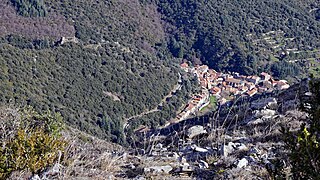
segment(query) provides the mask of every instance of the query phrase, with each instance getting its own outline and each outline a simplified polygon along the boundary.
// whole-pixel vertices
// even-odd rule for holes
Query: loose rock
[[[145,168],[144,167],[144,172],[150,172],[156,174],[164,173],[169,174],[169,173],[173,168],[169,165],[165,165],[167,166],[156,166]]]
[[[200,169],[208,169],[209,167],[208,163],[202,160],[201,161],[200,159],[199,164]]]
[[[271,109],[275,110],[277,107],[277,100],[275,98],[271,97],[269,98],[267,98],[256,101],[251,104],[251,109],[257,110],[266,109]]]
[[[190,138],[192,138],[199,135],[203,134],[207,134],[207,132],[203,126],[197,125],[198,126],[194,126],[188,129],[187,132],[187,136]]]
[[[235,144],[233,142],[229,142],[228,145],[222,145],[220,150],[220,154],[225,157],[227,157],[227,156],[235,151]]]
[[[246,158],[242,158],[241,161],[240,159],[237,165],[238,168],[242,168],[247,166],[249,162],[248,161]]]
[[[254,116],[257,118],[267,117],[271,117],[275,115],[276,113],[276,111],[274,110],[266,109],[264,110],[258,110],[254,111],[255,116],[254,114]]]
[[[208,150],[197,146],[196,145],[192,145],[191,148],[193,150],[197,152],[201,152],[204,153],[208,152]]]

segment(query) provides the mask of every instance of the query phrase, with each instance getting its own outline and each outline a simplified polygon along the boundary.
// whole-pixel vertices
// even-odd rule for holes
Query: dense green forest
[[[105,45],[97,50],[86,48],[76,45],[67,45],[51,49],[39,50],[22,50],[9,46],[3,46],[0,48],[1,58],[1,98],[2,102],[7,102],[30,105],[37,109],[44,110],[49,109],[56,112],[60,112],[64,116],[68,122],[94,134],[101,136],[104,134],[96,125],[102,126],[103,122],[108,115],[113,121],[120,121],[124,118],[138,114],[157,105],[166,94],[171,90],[172,86],[177,80],[177,72],[173,69],[166,67],[163,63],[152,56],[145,54],[137,49],[132,49],[132,53],[122,52],[119,46]]]
[[[1,102],[15,104],[19,106],[30,105],[40,111],[49,110],[61,113],[68,124],[100,137],[109,139],[124,144],[123,125],[125,119],[158,106],[164,96],[166,96],[177,83],[179,69],[175,66],[175,62],[165,49],[164,38],[164,33],[160,24],[160,17],[153,5],[143,6],[137,1],[124,2],[120,1],[113,2],[109,1],[102,2],[96,1],[45,1],[45,8],[48,12],[44,18],[49,23],[32,33],[27,32],[23,30],[35,28],[33,24],[42,23],[42,19],[38,19],[31,14],[22,18],[18,15],[13,14],[12,7],[8,6],[9,1],[2,0],[1,4],[5,10],[5,14],[16,18],[16,22],[22,21],[26,26],[19,31],[15,28],[7,28],[7,32],[0,37],[1,90]],[[60,40],[62,36],[75,37],[78,41],[61,45]],[[55,32],[60,25],[68,29],[71,23],[75,27],[74,35],[72,31],[63,32]],[[142,124],[149,125],[151,121],[155,127],[161,120],[145,120]],[[32,1],[16,1],[31,7],[35,5]],[[16,8],[16,13],[25,16],[19,13],[21,9]],[[169,114],[173,114],[164,110],[162,114]],[[142,27],[141,23],[145,23]]]
[[[203,63],[208,64],[214,69],[240,72],[244,74],[254,74],[263,70],[272,71],[275,75],[279,75],[278,68],[270,68],[274,62],[270,60],[269,56],[272,55],[271,47],[260,47],[251,41],[258,40],[266,33],[279,30],[284,32],[284,38],[295,38],[290,42],[275,42],[283,47],[282,52],[288,49],[296,48],[301,51],[319,50],[320,27],[320,23],[317,15],[319,10],[312,12],[311,10],[319,7],[319,2],[314,0],[307,1],[295,0],[291,1],[263,0],[244,0],[236,1],[228,0],[224,1],[206,0],[190,0],[186,1],[174,0],[165,1],[163,0],[152,1],[159,6],[159,11],[164,15],[164,19],[171,24],[170,35],[169,48],[176,57],[182,57],[191,60],[200,59]],[[278,63],[277,66],[285,65],[292,73],[282,74],[282,78],[303,73],[296,65],[288,63]],[[287,55],[283,55],[277,59],[282,60],[286,59]],[[309,57],[301,54],[299,58],[303,59]],[[266,39],[271,37],[264,36]]]
[[[30,17],[43,17],[47,15],[47,11],[43,0],[11,0],[12,3],[17,10],[20,15]]]
[[[72,21],[76,30],[75,36],[83,42],[81,43],[96,43],[108,41],[116,41],[122,43],[120,44],[128,43],[152,52],[154,49],[154,45],[160,46],[164,39],[165,34],[161,22],[161,18],[156,6],[151,4],[141,5],[138,0],[128,1],[130,0],[103,1],[85,0],[79,0],[75,2],[71,1],[53,0],[46,0],[46,6],[49,7],[49,12],[59,14]]]
[[[177,110],[188,100],[190,93],[196,90],[197,83],[194,78],[186,78],[177,66],[184,58],[196,64],[203,63],[219,71],[235,71],[245,74],[256,74],[262,71],[267,71],[280,78],[297,77],[306,73],[304,66],[308,63],[315,72],[318,68],[320,40],[319,2],[312,0],[303,1],[299,0],[290,1],[242,0],[238,1],[190,0],[185,1],[141,0],[109,0],[105,1],[83,0],[72,1],[64,0],[0,0],[0,61],[1,69],[0,73],[1,103],[11,103],[19,106],[30,105],[39,111],[48,110],[61,113],[67,123],[92,134],[120,143],[125,143],[123,128],[125,120],[157,107],[159,111],[134,118],[129,123],[128,134],[141,125],[153,127],[164,124],[176,115]],[[180,83],[183,87],[173,96],[159,105],[177,83],[179,72],[184,77]],[[72,38],[72,42],[62,43],[62,37]]]

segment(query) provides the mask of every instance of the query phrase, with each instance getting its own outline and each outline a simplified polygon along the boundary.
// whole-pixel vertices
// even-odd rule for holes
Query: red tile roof
[[[233,78],[228,78],[227,77],[226,82],[235,83],[237,84],[241,82],[241,80]]]
[[[257,93],[257,88],[254,88],[246,93],[250,96],[252,96]]]
[[[212,87],[214,88],[210,88],[212,89],[210,90],[212,94],[217,94],[221,92],[221,89],[217,87]]]
[[[183,68],[188,68],[190,66],[185,62],[179,65]]]

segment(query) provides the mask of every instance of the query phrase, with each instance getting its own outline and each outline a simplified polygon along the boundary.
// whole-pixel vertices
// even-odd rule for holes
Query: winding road
[[[163,97],[161,101],[157,106],[150,110],[145,111],[137,115],[132,116],[125,119],[124,128],[125,129],[127,129],[130,123],[133,119],[139,118],[145,115],[156,112],[161,111],[161,110],[157,108],[162,105],[162,104],[166,102],[166,99],[172,97],[174,93],[180,89],[181,87],[182,86],[178,83],[181,82],[181,75],[179,72],[179,79],[177,83],[169,93],[164,97]]]

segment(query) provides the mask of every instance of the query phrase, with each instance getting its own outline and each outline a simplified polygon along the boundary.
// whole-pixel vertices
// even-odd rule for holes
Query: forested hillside
[[[32,0],[28,1],[22,0],[11,0],[12,3],[14,7],[15,7],[19,14],[20,15],[28,17],[43,17],[47,15],[47,11],[43,0]]]
[[[182,72],[181,90],[172,97],[163,100],[178,82],[179,70],[176,65],[185,59],[196,64],[201,63],[208,64],[211,68],[221,71],[235,71],[245,74],[255,74],[265,71],[272,72],[274,76],[281,78],[296,77],[309,73],[304,67],[316,74],[320,66],[319,39],[320,35],[319,2],[315,0],[302,1],[298,0],[290,1],[242,0],[238,1],[190,0],[186,1],[174,0],[109,0],[105,1],[83,0],[72,1],[66,0],[0,0],[0,27],[1,103],[12,103],[18,106],[30,105],[39,110],[49,109],[62,114],[66,121],[73,126],[91,133],[120,143],[124,142],[122,130],[126,120],[130,119],[130,127],[135,128],[144,125],[154,127],[161,125],[172,118],[194,90],[197,83],[195,79],[185,77]],[[153,110],[153,113],[141,114]],[[133,129],[127,129],[130,133]]]
[[[70,21],[67,21],[65,17],[59,14],[55,13],[46,14],[46,17],[39,17],[40,15],[36,13],[42,12],[41,7],[45,8],[43,4],[39,7],[30,4],[31,1],[22,0],[18,1],[0,0],[0,41],[6,43],[14,41],[18,38],[19,44],[16,43],[16,45],[28,47],[33,44],[40,44],[35,41],[45,41],[47,45],[52,44],[63,36],[74,36],[75,32],[75,28]],[[34,13],[34,15],[30,15]]]
[[[159,7],[159,11],[165,16],[165,20],[174,26],[170,29],[171,37],[169,44],[169,48],[176,57],[182,57],[192,60],[200,59],[204,63],[209,64],[213,69],[235,71],[247,74],[254,74],[262,70],[273,71],[276,75],[280,75],[275,71],[279,71],[285,67],[290,68],[289,71],[280,76],[295,76],[302,72],[296,68],[302,65],[277,61],[288,60],[288,59],[295,60],[309,58],[319,58],[319,52],[320,24],[318,16],[319,12],[319,1],[313,0],[306,1],[296,0],[291,1],[263,0],[218,1],[212,0],[190,0],[186,1],[174,0],[165,1],[161,0],[155,2]],[[276,36],[276,32],[280,32],[281,36]],[[291,41],[286,40],[290,38]]]
[[[152,52],[152,47],[157,43],[161,43],[164,39],[164,32],[160,16],[155,5],[149,4],[140,4],[138,0],[128,0],[106,1],[83,0],[79,0],[75,2],[71,1],[53,0],[47,0],[46,4],[49,8],[48,12],[62,15],[73,22],[76,30],[75,36],[80,39],[84,43],[97,43],[107,41],[116,41],[121,42],[121,44],[127,43],[136,45]]]
[[[120,47],[109,45],[105,45],[97,50],[93,50],[88,48],[82,48],[77,45],[68,45],[51,49],[39,50],[22,50],[9,46],[1,46],[0,53],[6,55],[1,57],[1,73],[2,84],[1,99],[3,102],[8,101],[20,104],[26,104],[42,110],[50,109],[59,112],[65,117],[68,122],[94,134],[102,136],[103,132],[95,127],[94,125],[104,126],[106,120],[111,120],[121,124],[122,118],[132,116],[157,105],[165,94],[169,92],[172,84],[176,83],[177,79],[177,73],[164,66],[161,62],[157,62],[156,58],[145,54],[136,49],[132,49],[132,53],[121,52]],[[121,129],[120,124],[114,129]]]
[[[320,0],[0,0],[0,179],[188,179],[291,179],[319,179],[319,116],[319,80],[312,77],[320,77]]]
[[[3,9],[0,18],[2,30],[0,34],[1,94],[1,102],[6,104],[10,103],[19,106],[29,105],[40,111],[49,110],[61,113],[68,124],[95,135],[104,138],[120,143],[124,143],[123,126],[125,119],[158,106],[162,100],[171,90],[178,80],[178,70],[164,49],[164,33],[161,23],[160,16],[153,5],[142,5],[137,1],[47,1],[35,1],[23,0],[17,1],[1,0],[0,5]],[[173,110],[169,112],[165,110],[161,114],[169,114],[168,118],[176,114]],[[62,37],[71,38],[72,42],[60,41]],[[156,126],[160,121],[156,120],[151,123]],[[142,124],[150,124],[150,120],[146,120]],[[156,49],[163,49],[161,53]]]

